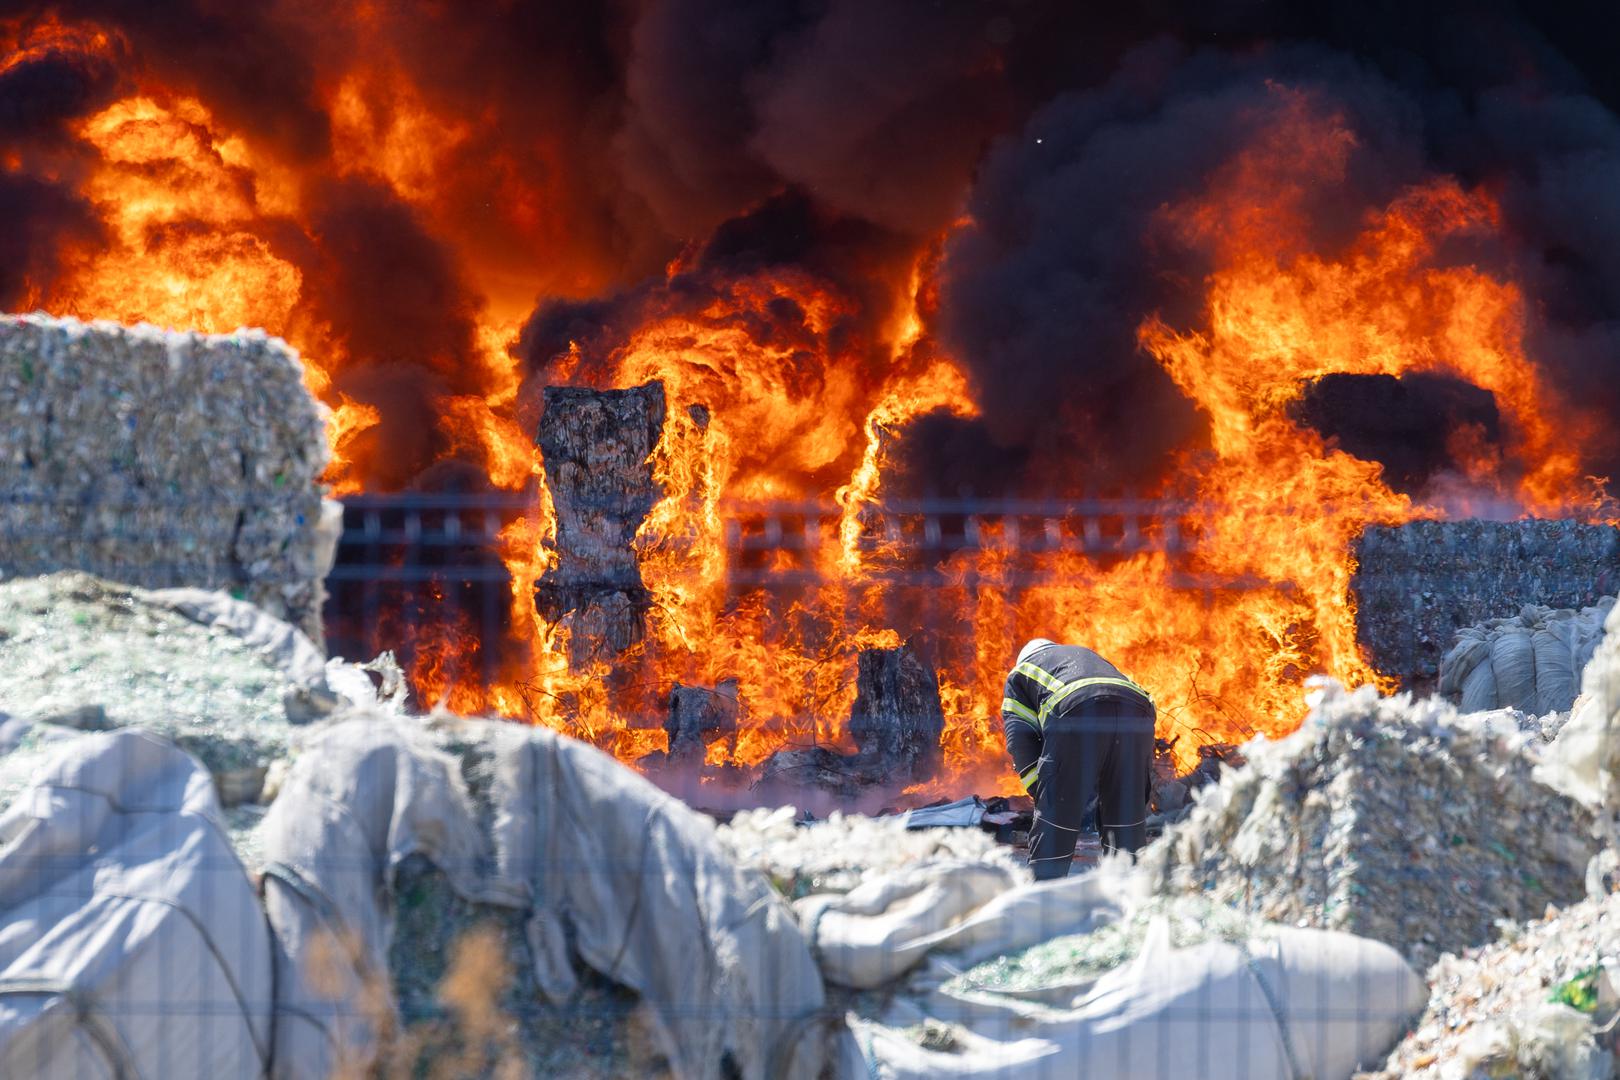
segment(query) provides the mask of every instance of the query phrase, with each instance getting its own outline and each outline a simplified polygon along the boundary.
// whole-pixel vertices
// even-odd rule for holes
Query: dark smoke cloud
[[[124,86],[123,66],[129,61],[120,39],[98,39],[89,33],[63,28],[36,27],[24,34],[10,57],[4,58],[0,71],[0,144],[13,144],[18,140],[60,141],[65,122],[83,117],[111,102]]]
[[[0,230],[0,310],[12,310],[29,301],[30,291],[50,282],[58,270],[64,249],[94,243],[101,236],[100,221],[91,208],[63,185],[0,171],[0,220],[6,223]]]
[[[1288,78],[1290,85],[1334,86],[1333,103],[1352,112],[1351,126],[1371,133],[1347,185],[1310,209],[1323,234],[1344,228],[1420,164],[1407,147],[1416,119],[1398,98],[1350,60],[1306,51],[1246,58],[1211,52],[1189,56],[1176,44],[1162,42],[1132,53],[1105,87],[1061,96],[1032,117],[1022,132],[999,141],[983,164],[969,209],[975,224],[951,240],[944,268],[941,324],[945,344],[973,370],[988,429],[1001,443],[1038,449],[1037,458],[1067,462],[1072,478],[1042,477],[1043,485],[1064,488],[1147,480],[1197,422],[1188,403],[1135,343],[1138,324],[1157,310],[1178,326],[1195,317],[1209,254],[1176,247],[1158,226],[1161,208],[1203,190],[1216,170],[1276,119],[1276,102],[1267,78]]]
[[[544,381],[573,346],[581,359],[570,363],[575,381],[591,383],[607,376],[610,356],[635,328],[656,315],[701,312],[725,297],[728,286],[742,276],[789,267],[835,291],[846,306],[818,344],[875,364],[877,357],[861,355],[884,319],[891,315],[892,283],[915,251],[915,240],[865,222],[827,212],[801,190],[789,189],[719,225],[702,245],[687,253],[681,269],[669,276],[658,275],[607,296],[582,301],[556,300],[541,304],[523,327],[517,349],[533,381]],[[763,322],[746,327],[756,341],[767,342],[808,337],[806,312],[785,295],[772,304]]]
[[[649,222],[647,209],[629,198],[613,165],[611,142],[620,106],[626,16],[617,4],[508,2],[479,9],[416,0],[377,6],[352,17],[316,14],[305,24],[317,43],[317,69],[345,73],[360,63],[385,75],[396,69],[405,77],[410,101],[393,101],[388,83],[369,87],[369,106],[381,120],[420,101],[455,128],[455,139],[435,165],[433,223],[487,272],[535,283],[520,298],[532,302],[536,291],[576,296],[653,270],[673,253],[669,238]]]
[[[625,73],[626,115],[618,141],[624,180],[630,191],[646,200],[663,228],[677,236],[698,237],[739,209],[769,195],[777,181],[768,167],[744,151],[753,133],[755,120],[745,84],[770,58],[773,40],[800,21],[792,5],[750,0],[650,0],[632,28]]]
[[[799,6],[764,0],[651,0],[633,25],[625,73],[626,113],[618,144],[626,185],[648,202],[662,226],[676,236],[694,237],[785,186],[798,186],[828,208],[897,231],[927,233],[945,226],[957,210],[981,147],[1009,113],[998,56],[1011,24],[1001,12],[1009,5],[970,0],[924,5],[886,0],[839,0]]]
[[[98,241],[103,236],[98,217],[74,189],[83,171],[83,154],[76,150],[67,125],[107,104],[123,87],[121,65],[128,60],[120,41],[53,24],[20,24],[8,55],[0,56],[0,152],[24,167],[0,169],[0,295],[0,311],[27,303],[47,289],[71,251]]]
[[[1203,191],[1218,168],[1268,122],[1270,83],[1302,89],[1342,115],[1359,140],[1344,181],[1306,206],[1313,248],[1331,252],[1348,239],[1366,211],[1386,204],[1402,187],[1441,173],[1487,187],[1503,206],[1503,235],[1455,252],[1456,260],[1524,284],[1532,317],[1529,351],[1573,398],[1620,406],[1620,321],[1620,126],[1611,107],[1582,91],[1582,76],[1513,11],[1437,9],[1416,18],[1374,5],[1360,20],[1280,27],[1252,19],[1239,33],[1269,40],[1312,36],[1313,43],[1227,50],[1193,50],[1167,40],[1132,50],[1100,88],[1062,93],[996,144],[980,168],[969,210],[977,224],[954,238],[945,265],[941,324],[945,342],[974,371],[990,431],[1001,443],[1035,449],[1036,464],[1059,456],[1088,478],[1151,480],[1200,421],[1134,338],[1142,317],[1158,311],[1175,327],[1196,327],[1208,254],[1177,245],[1157,226],[1161,209]],[[1599,463],[1614,469],[1615,447],[1601,447]]]
[[[217,116],[236,130],[249,132],[301,160],[324,153],[329,144],[328,120],[317,99],[310,40],[277,15],[277,5],[216,0],[66,0],[52,4],[0,0],[0,18],[52,11],[66,23],[87,23],[121,34],[128,43],[135,66],[156,76],[163,84],[199,96]]]
[[[756,77],[757,125],[752,146],[782,177],[811,191],[836,210],[898,230],[925,233],[938,228],[957,214],[965,183],[989,136],[1004,123],[1009,106],[997,62],[995,5],[979,2],[933,5],[920,17],[915,5],[884,4],[863,0],[833,0],[820,20],[784,44],[773,66]]]
[[[437,423],[439,397],[479,392],[483,382],[474,353],[474,300],[445,248],[425,232],[413,212],[380,183],[357,179],[323,182],[305,193],[311,209],[307,248],[290,254],[301,263],[304,280],[303,295],[315,318],[330,325],[353,362],[338,369],[335,384],[339,391],[381,409],[381,423],[361,438],[366,472],[382,489],[404,486],[448,448]]]

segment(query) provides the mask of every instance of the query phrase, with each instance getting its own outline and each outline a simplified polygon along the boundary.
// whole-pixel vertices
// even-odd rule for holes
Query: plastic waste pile
[[[1315,689],[1309,717],[1296,733],[1275,742],[1257,740],[1247,745],[1248,767],[1230,772],[1202,793],[1190,815],[1142,853],[1141,864],[1157,893],[1201,895],[1272,922],[1346,931],[1393,945],[1422,969],[1438,957],[1492,940],[1498,921],[1538,918],[1549,903],[1567,904],[1583,897],[1585,869],[1594,849],[1589,811],[1534,778],[1542,744],[1507,713],[1461,714],[1440,699],[1380,698],[1370,686],[1350,693],[1326,681]]]

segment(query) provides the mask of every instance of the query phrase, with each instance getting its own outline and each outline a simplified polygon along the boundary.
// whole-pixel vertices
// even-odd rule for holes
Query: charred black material
[[[1501,436],[1499,414],[1493,394],[1458,379],[1429,374],[1409,374],[1404,376],[1335,374],[1309,381],[1292,411],[1295,417],[1358,458],[1381,462],[1390,486],[1413,495],[1442,470],[1459,468],[1467,463],[1457,460],[1457,451],[1465,447],[1487,450],[1499,447]]]
[[[593,657],[612,658],[642,639],[651,598],[641,579],[632,544],[636,531],[661,494],[648,460],[662,433],[666,406],[663,385],[657,381],[625,390],[599,390],[576,387],[547,387],[539,434],[546,478],[557,516],[557,564],[536,585],[536,609],[551,623],[567,617],[572,628],[571,657],[577,663]]]

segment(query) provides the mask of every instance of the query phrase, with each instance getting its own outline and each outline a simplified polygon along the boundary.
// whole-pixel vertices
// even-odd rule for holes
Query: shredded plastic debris
[[[306,687],[276,666],[272,659],[224,627],[206,625],[152,599],[144,591],[116,585],[82,574],[60,574],[0,583],[0,709],[16,718],[49,726],[98,729],[139,725],[169,736],[209,767],[227,804],[254,800],[272,761],[290,754],[294,725],[287,708],[304,706]]]
[[[1057,985],[1071,985],[1096,978],[1137,958],[1149,936],[1150,928],[1162,920],[1168,932],[1168,943],[1179,950],[1217,940],[1237,945],[1265,936],[1266,923],[1199,896],[1154,897],[1132,910],[1120,921],[1106,924],[1092,933],[1063,935],[977,965],[946,984],[946,992],[957,993],[984,990],[1018,993],[1030,992]]]
[[[1499,920],[1536,918],[1549,903],[1569,903],[1583,896],[1584,871],[1592,852],[1590,813],[1533,778],[1541,744],[1506,713],[1460,715],[1442,700],[1379,697],[1370,686],[1348,694],[1334,683],[1321,683],[1309,717],[1299,731],[1281,741],[1248,744],[1249,765],[1203,791],[1188,818],[1142,852],[1141,862],[1158,892],[1203,894],[1272,922],[1350,931],[1394,946],[1422,969],[1443,953],[1491,941]]]
[[[1378,1071],[1363,1074],[1366,1080],[1393,1080],[1397,1077],[1465,1078],[1475,1076],[1517,1076],[1553,1080],[1590,1080],[1611,1075],[1614,1030],[1604,1031],[1620,1012],[1620,1000],[1614,993],[1620,971],[1620,894],[1583,902],[1527,926],[1509,928],[1500,942],[1461,955],[1445,955],[1427,974],[1432,994],[1427,1010]]]
[[[742,811],[717,829],[720,842],[741,865],[763,871],[780,893],[792,899],[820,892],[847,893],[866,879],[930,860],[960,860],[990,862],[1013,867],[1023,865],[1013,850],[996,842],[993,834],[974,828],[941,828],[907,829],[907,816],[871,817],[833,813],[825,820],[799,825],[795,807]]]

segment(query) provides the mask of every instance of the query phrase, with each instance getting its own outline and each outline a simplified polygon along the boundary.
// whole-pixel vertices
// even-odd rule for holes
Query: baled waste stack
[[[1620,608],[1608,606],[1604,634],[1582,674],[1580,704],[1544,755],[1536,775],[1592,812],[1591,831],[1606,844],[1589,866],[1588,889],[1597,895],[1540,921],[1505,933],[1498,943],[1460,955],[1444,957],[1431,972],[1433,995],[1421,1021],[1393,1052],[1376,1078],[1524,1075],[1560,1080],[1590,1080],[1613,1075],[1616,1013],[1620,1011],[1620,894],[1613,893],[1614,843],[1620,836],[1620,633]]]
[[[1369,526],[1356,543],[1357,570],[1351,585],[1357,602],[1357,635],[1379,671],[1401,678],[1403,689],[1424,693],[1434,689],[1441,660],[1460,629],[1511,615],[1532,604],[1571,609],[1593,604],[1620,589],[1620,528],[1562,520],[1501,521],[1417,521],[1395,527]]]
[[[595,660],[609,661],[643,638],[651,597],[642,580],[633,545],[638,528],[664,492],[654,478],[651,458],[664,427],[666,400],[662,382],[655,381],[636,387],[618,390],[547,386],[538,434],[548,488],[557,514],[556,565],[547,570],[536,586],[536,609],[549,621],[565,620],[571,630],[570,653],[575,665]]]
[[[1446,955],[1428,972],[1433,993],[1426,1011],[1378,1071],[1366,1074],[1363,1080],[1393,1080],[1410,1077],[1450,1080],[1454,1077],[1533,1077],[1539,1080],[1596,1080],[1614,1075],[1615,1020],[1620,999],[1620,894],[1578,903],[1547,919],[1505,931],[1501,941],[1460,955]]]
[[[1541,915],[1549,903],[1566,904],[1582,897],[1585,868],[1592,853],[1589,812],[1533,778],[1540,741],[1521,731],[1511,714],[1461,715],[1440,699],[1380,698],[1371,686],[1350,693],[1330,682],[1316,689],[1309,717],[1297,732],[1277,742],[1258,740],[1247,745],[1248,763],[1205,790],[1186,819],[1141,853],[1140,863],[1159,893],[1198,893],[1274,922],[1342,930],[1390,944],[1422,969],[1445,951],[1457,951],[1493,939],[1498,920],[1524,921]]]
[[[0,317],[0,529],[0,578],[76,568],[125,583],[150,587],[188,586],[226,590],[299,627],[319,644],[324,577],[332,565],[340,522],[338,504],[323,501],[319,477],[328,462],[323,410],[303,385],[303,369],[292,349],[259,331],[205,335],[29,315]]]
[[[1541,921],[1505,932],[1500,942],[1460,956],[1443,958],[1431,973],[1432,998],[1422,1020],[1390,1056],[1377,1080],[1402,1076],[1530,1076],[1561,1080],[1585,1080],[1612,1076],[1620,1000],[1620,893],[1613,892],[1614,845],[1620,833],[1620,607],[1609,608],[1604,635],[1582,674],[1580,705],[1543,756],[1538,776],[1592,812],[1591,828],[1607,844],[1591,864],[1587,884],[1594,896]]]

